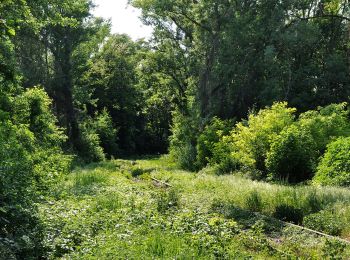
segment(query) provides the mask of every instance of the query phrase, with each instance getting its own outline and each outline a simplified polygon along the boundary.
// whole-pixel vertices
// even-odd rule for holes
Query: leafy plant
[[[323,248],[323,257],[333,260],[338,260],[343,259],[343,257],[342,255],[345,250],[346,246],[344,243],[340,242],[341,241],[327,239]]]
[[[327,185],[348,186],[350,185],[350,137],[345,138],[341,137],[335,141],[329,144],[326,152],[322,158],[318,166],[316,174],[313,180],[315,184]]]
[[[250,113],[247,121],[244,121],[237,124],[235,130],[232,131],[229,138],[233,145],[233,151],[231,156],[242,165],[251,167],[259,170],[266,175],[265,160],[272,144],[283,129],[293,123],[296,109],[287,107],[287,103],[276,103],[270,108],[263,109],[256,113]]]
[[[177,208],[179,206],[179,202],[180,198],[178,191],[177,191],[174,189],[170,189],[169,191],[161,192],[158,197],[157,200],[157,210],[162,213],[164,213],[168,210],[173,208]]]
[[[197,151],[196,162],[198,168],[206,167],[208,163],[213,164],[217,163],[220,164],[227,156],[220,151],[223,150],[219,147],[219,143],[223,136],[227,135],[231,129],[233,124],[231,120],[227,121],[222,120],[216,117],[214,117],[205,127],[204,129],[198,137],[197,141],[196,150]]]
[[[272,143],[270,151],[268,151],[266,161],[266,166],[272,180],[280,180],[295,183],[310,179],[313,175],[318,155],[313,139],[310,133],[299,128],[295,125],[291,125],[283,130],[275,139]]]
[[[331,235],[335,236],[339,236],[340,235],[343,228],[343,224],[339,218],[334,214],[328,210],[324,210],[317,213],[311,214],[305,217],[303,221],[303,224],[307,227],[311,229],[315,230]]]
[[[179,166],[184,169],[192,170],[192,171],[197,169],[196,164],[196,143],[197,125],[196,121],[189,117],[184,116],[179,113],[174,113],[172,129],[172,134],[170,138],[170,147],[169,149],[170,155]]]

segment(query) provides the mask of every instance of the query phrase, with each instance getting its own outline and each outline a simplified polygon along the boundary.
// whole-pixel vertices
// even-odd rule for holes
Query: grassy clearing
[[[217,176],[191,173],[179,170],[165,157],[131,161],[119,160],[92,165],[77,169],[62,183],[58,185],[50,202],[41,206],[41,216],[47,231],[45,241],[50,259],[125,259],[248,259],[294,258],[317,259],[337,257],[350,258],[350,248],[342,243],[285,225],[272,219],[254,215],[251,211],[261,212],[267,216],[274,216],[285,220],[303,223],[306,219],[308,224],[322,230],[322,221],[327,228],[333,225],[336,235],[347,238],[349,233],[350,191],[345,189],[306,187],[289,187],[252,181],[235,176]],[[168,183],[171,187],[163,184]]]

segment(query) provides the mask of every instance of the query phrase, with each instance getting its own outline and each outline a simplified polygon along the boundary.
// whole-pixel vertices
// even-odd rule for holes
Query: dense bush
[[[38,259],[42,255],[40,223],[36,216],[37,211],[34,203],[47,193],[54,182],[70,169],[70,157],[64,155],[60,146],[65,138],[60,129],[55,126],[56,120],[50,111],[50,100],[44,91],[36,88],[25,92],[18,96],[13,97],[11,103],[13,110],[9,112],[10,117],[0,121],[0,224],[0,248],[5,248],[9,258],[14,257],[20,259]]]
[[[227,173],[238,170],[249,173],[256,179],[263,179],[269,176],[270,180],[285,181],[295,183],[311,179],[315,173],[318,159],[324,152],[328,143],[340,136],[350,136],[350,122],[348,118],[349,114],[346,103],[336,104],[303,113],[296,119],[295,115],[296,109],[287,107],[287,102],[282,102],[261,110],[257,113],[249,113],[248,120],[238,123],[231,133],[224,135],[229,131],[230,125],[215,118],[210,123],[199,136],[197,143],[197,164],[202,167],[209,163],[214,166],[216,173]]]
[[[345,138],[341,137],[335,141],[329,144],[326,152],[322,158],[318,166],[314,181],[317,184],[325,185],[329,185],[350,186],[350,137]]]
[[[214,117],[207,125],[199,136],[197,140],[197,144],[196,149],[197,153],[196,162],[198,168],[204,168],[208,163],[213,164],[217,163],[221,163],[228,154],[228,153],[224,154],[223,152],[225,149],[219,144],[223,136],[228,134],[232,128],[233,124],[231,120],[224,121],[216,117]]]
[[[238,170],[248,177],[256,179],[269,179],[275,181],[286,181],[292,183],[298,183],[312,179],[316,172],[318,160],[324,153],[328,144],[340,136],[350,136],[350,128],[349,113],[346,103],[335,104],[302,113],[297,119],[295,115],[296,109],[288,107],[286,102],[281,102],[261,110],[257,113],[251,112],[247,119],[237,124],[231,131],[232,121],[224,121],[215,117],[200,131],[200,120],[194,117],[175,114],[171,140],[170,153],[183,169],[198,170],[209,165],[210,171],[217,174],[230,173]],[[344,157],[342,166],[338,159],[336,167],[339,173],[341,167],[344,169],[340,175],[330,171],[330,165],[331,155],[325,155],[314,182],[331,185],[349,185],[346,155],[339,155]],[[344,154],[348,148],[344,147]],[[331,153],[335,153],[335,147]],[[328,180],[324,179],[328,176]]]
[[[172,134],[170,138],[170,148],[169,150],[171,158],[178,163],[181,168],[189,170],[196,170],[196,136],[198,133],[198,124],[192,117],[184,116],[179,113],[174,113],[173,122],[172,129],[171,127]]]
[[[117,142],[117,131],[115,128],[111,117],[106,109],[105,109],[99,114],[98,114],[94,120],[93,127],[94,125],[95,130],[98,135],[100,140],[100,145],[103,147],[104,153],[109,157],[118,155],[119,149]]]
[[[293,125],[284,129],[275,139],[272,144],[269,152],[267,153],[266,166],[272,180],[278,180],[287,181],[293,183],[304,181],[312,177],[315,167],[318,154],[312,137],[310,133],[299,128],[295,125]]]
[[[79,150],[78,152],[80,157],[85,163],[101,161],[105,159],[105,155],[102,147],[100,138],[96,130],[94,123],[92,119],[88,119],[83,121],[79,124],[80,131]]]
[[[118,144],[118,137],[117,133],[118,131],[115,127],[112,119],[108,111],[105,109],[101,112],[96,114],[92,117],[86,115],[80,120],[79,127],[80,129],[79,150],[77,151],[80,158],[86,163],[102,161],[106,158],[111,158],[120,154],[120,150]]]
[[[66,139],[63,133],[62,129],[57,127],[57,119],[53,114],[51,110],[51,104],[52,102],[45,91],[40,88],[32,88],[34,89],[29,89],[18,96],[14,98],[13,107],[13,112],[12,119],[15,124],[23,124],[28,125],[29,129],[34,135],[37,141],[41,144],[47,146],[57,145],[61,144]]]
[[[236,128],[232,132],[228,141],[232,141],[234,150],[232,154],[232,157],[243,165],[258,169],[263,172],[266,170],[265,161],[267,154],[270,149],[271,145],[282,130],[293,123],[295,117],[294,114],[296,110],[293,108],[288,108],[286,103],[275,103],[272,107],[261,110],[257,113],[250,113],[248,120],[237,124]]]
[[[341,136],[346,136],[350,135],[350,129],[349,112],[347,109],[347,103],[342,103],[340,104],[332,104],[328,106],[314,110],[308,111],[300,115],[297,123],[299,127],[306,130],[310,132],[312,136],[317,149],[321,154],[325,152],[327,145],[335,138]]]

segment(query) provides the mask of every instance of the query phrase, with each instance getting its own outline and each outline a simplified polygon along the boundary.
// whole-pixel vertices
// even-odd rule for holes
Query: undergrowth
[[[350,209],[350,191],[345,189],[298,186],[284,186],[252,181],[235,176],[218,176],[191,173],[179,170],[168,162],[166,158],[130,161],[116,160],[76,169],[65,181],[57,185],[49,202],[40,206],[40,214],[45,230],[44,244],[47,249],[47,258],[52,259],[234,259],[279,259],[283,258],[296,259],[350,258],[350,250],[347,245],[334,239],[328,239],[310,232],[286,225],[271,217],[307,226],[320,231],[347,238],[349,234],[350,219],[347,213]],[[324,228],[329,224],[333,225],[331,229]]]

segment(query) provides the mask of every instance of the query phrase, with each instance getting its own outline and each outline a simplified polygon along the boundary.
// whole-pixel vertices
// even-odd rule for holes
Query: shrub
[[[196,121],[193,117],[181,115],[180,113],[174,113],[173,122],[172,129],[171,127],[172,134],[170,138],[170,156],[181,168],[193,171],[197,169],[196,166],[196,136],[198,132],[198,125]]]
[[[119,153],[119,148],[117,142],[117,131],[113,125],[113,121],[111,117],[106,109],[105,109],[93,119],[93,129],[94,127],[96,133],[99,137],[100,142],[100,146],[103,148],[104,152],[108,157],[115,156]]]
[[[155,170],[153,169],[146,169],[139,167],[132,167],[130,170],[131,176],[135,178],[139,177],[144,174],[149,174],[153,171]]]
[[[322,248],[324,260],[325,259],[339,260],[344,259],[343,254],[346,248],[346,244],[340,241],[327,239],[323,248]]]
[[[340,220],[333,214],[329,211],[320,211],[320,212],[309,215],[305,217],[303,222],[304,226],[305,226],[311,229],[326,233],[327,234],[331,235],[336,236],[340,235],[343,228],[343,226]]]
[[[10,119],[0,119],[0,227],[0,248],[6,248],[6,253],[18,259],[39,259],[43,254],[43,248],[41,244],[42,232],[40,223],[37,217],[37,209],[35,205],[50,189],[60,176],[69,170],[71,160],[69,156],[64,155],[60,146],[65,139],[60,128],[56,127],[56,120],[50,109],[51,101],[43,90],[36,88],[25,91],[20,96],[14,96],[11,100],[12,109]]]
[[[37,87],[35,88],[27,90],[20,95],[15,97],[13,103],[13,110],[14,112],[12,118],[13,122],[17,125],[21,124],[24,125],[28,125],[29,129],[34,135],[37,141],[42,145],[50,146],[54,146],[61,145],[66,138],[63,133],[62,129],[57,127],[57,119],[53,114],[51,110],[52,101],[44,90]]]
[[[313,180],[315,184],[326,185],[350,186],[350,137],[345,138],[341,137],[335,141],[329,144],[326,152],[322,158],[318,166],[316,175]]]
[[[88,119],[86,120],[85,120],[79,124],[80,131],[79,150],[78,152],[80,157],[84,160],[85,163],[97,162],[102,161],[105,159],[105,155],[102,147],[101,146],[101,141],[99,136],[96,130],[92,119]]]
[[[180,198],[178,191],[176,191],[175,189],[171,189],[168,191],[161,192],[157,199],[157,210],[161,213],[165,213],[167,210],[178,207]]]
[[[229,153],[223,154],[219,143],[223,136],[227,135],[233,126],[232,121],[225,121],[218,118],[214,117],[204,129],[197,139],[197,143],[196,150],[197,151],[196,162],[198,168],[203,168],[209,163],[213,164],[216,163],[220,163],[224,158],[228,156]]]
[[[339,104],[332,104],[323,108],[322,107],[315,111],[309,111],[304,113],[299,116],[298,123],[299,127],[306,130],[310,132],[314,140],[316,147],[315,147],[321,154],[325,152],[327,145],[335,138],[342,136],[350,136],[350,121],[348,120],[349,112],[346,108],[348,104],[344,103]]]
[[[275,139],[271,146],[271,150],[267,153],[266,166],[272,180],[285,180],[292,183],[295,183],[307,180],[311,177],[314,171],[316,162],[318,156],[311,134],[297,127],[296,125],[292,125],[289,127],[284,129]]]
[[[286,103],[275,103],[272,107],[260,110],[257,114],[253,113],[249,113],[248,121],[245,121],[238,123],[235,129],[226,140],[233,142],[233,148],[232,157],[243,165],[258,169],[259,170],[266,173],[265,162],[266,157],[271,145],[282,130],[293,123],[295,110],[294,108],[288,108]]]

